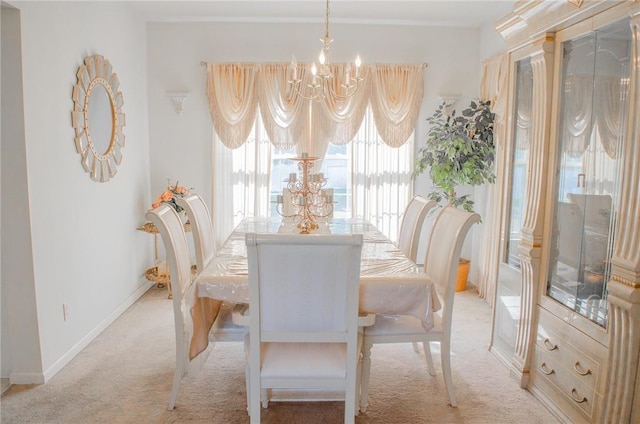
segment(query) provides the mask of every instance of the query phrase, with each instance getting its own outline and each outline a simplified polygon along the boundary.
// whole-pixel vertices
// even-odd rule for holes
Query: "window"
[[[328,179],[327,187],[334,189],[334,216],[363,218],[370,221],[392,240],[396,239],[403,212],[412,195],[412,181],[414,134],[399,148],[388,147],[382,140],[375,129],[373,115],[370,109],[366,112],[362,126],[354,140],[344,145],[330,144],[320,169]],[[216,169],[214,177],[223,180],[224,184],[214,184],[214,202],[233,212],[233,219],[221,220],[218,230],[218,242],[222,242],[242,218],[250,216],[278,216],[275,207],[275,198],[286,185],[284,181],[291,172],[297,172],[296,163],[287,159],[296,155],[294,149],[278,149],[268,142],[259,114],[254,130],[245,144],[239,148],[231,151],[216,140],[214,151],[218,166],[229,170]]]

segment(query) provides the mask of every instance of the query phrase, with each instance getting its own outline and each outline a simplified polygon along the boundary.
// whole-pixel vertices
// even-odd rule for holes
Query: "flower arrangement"
[[[152,210],[160,206],[160,204],[165,203],[173,207],[176,212],[180,212],[184,209],[176,203],[176,198],[181,198],[186,196],[190,194],[190,189],[184,186],[178,185],[178,181],[172,186],[168,178],[168,185],[166,190],[156,197],[152,205]]]

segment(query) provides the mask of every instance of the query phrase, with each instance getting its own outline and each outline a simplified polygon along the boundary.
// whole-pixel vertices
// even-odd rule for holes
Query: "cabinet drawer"
[[[575,380],[577,384],[591,388],[600,393],[601,387],[604,383],[606,370],[603,364],[607,353],[606,348],[597,342],[543,309],[540,309],[536,344],[536,348],[545,353],[545,360],[552,361],[558,367],[562,367],[572,381]]]
[[[574,373],[566,368],[555,358],[553,353],[536,346],[535,357],[535,368],[532,372],[532,384],[537,387],[576,422],[593,422],[601,396],[597,393],[595,389]]]

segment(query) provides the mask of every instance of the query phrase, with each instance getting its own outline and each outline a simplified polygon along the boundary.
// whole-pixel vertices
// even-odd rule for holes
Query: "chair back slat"
[[[162,204],[157,208],[146,213],[146,219],[153,223],[158,230],[165,248],[167,260],[171,277],[173,300],[179,305],[188,287],[192,282],[191,275],[191,263],[188,244],[182,221],[174,209],[166,204]]]
[[[443,208],[435,218],[427,245],[424,270],[436,286],[437,290],[443,301],[442,315],[443,319],[443,325],[450,325],[458,264],[462,248],[469,229],[474,223],[481,222],[478,214],[464,211],[449,205]]]
[[[203,198],[196,194],[192,194],[186,197],[176,199],[176,203],[184,209],[188,217],[194,241],[196,262],[198,273],[202,271],[207,264],[212,260],[215,255],[215,243],[211,216]]]
[[[428,200],[421,196],[417,195],[410,201],[405,210],[399,232],[398,243],[398,248],[410,259],[415,263],[417,258],[417,253],[421,231],[427,214],[431,209],[435,207],[437,203],[432,200]]]

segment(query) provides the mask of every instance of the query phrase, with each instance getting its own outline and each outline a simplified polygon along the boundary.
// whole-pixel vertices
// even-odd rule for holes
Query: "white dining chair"
[[[415,195],[408,204],[404,212],[403,218],[400,227],[397,245],[400,250],[416,264],[420,236],[425,219],[429,211],[437,205],[437,201],[429,200],[419,195]]]
[[[191,229],[194,243],[197,273],[199,275],[215,256],[215,241],[211,216],[204,200],[199,194],[191,194],[183,198],[177,198],[176,203],[183,208],[187,215]],[[235,324],[232,319],[232,309],[238,305],[222,301],[217,315],[210,332],[212,341],[221,342],[239,342],[243,341],[246,328]]]
[[[146,213],[146,219],[155,225],[160,234],[165,248],[173,294],[173,303],[176,345],[175,369],[174,380],[168,403],[168,410],[174,409],[181,382],[183,377],[188,374],[195,375],[207,359],[214,345],[214,341],[220,339],[214,335],[220,325],[215,325],[221,312],[222,302],[214,299],[198,297],[191,271],[191,261],[188,244],[182,221],[174,209],[166,203]],[[245,330],[241,327],[235,326],[239,332],[235,338],[240,341]],[[193,336],[195,334],[205,334],[203,338]],[[208,331],[197,331],[203,328],[211,329]]]
[[[450,357],[451,327],[458,262],[463,244],[470,227],[475,223],[480,222],[480,215],[460,210],[452,206],[445,206],[435,218],[427,246],[424,271],[433,283],[443,306],[439,312],[434,314],[434,327],[426,331],[419,318],[407,315],[395,316],[377,316],[375,324],[364,329],[361,399],[360,397],[360,411],[365,412],[367,408],[371,362],[371,349],[374,344],[383,343],[409,343],[422,342],[426,361],[431,375],[436,375],[430,349],[430,342],[440,342],[441,362],[445,384],[451,406],[458,406],[452,381]]]
[[[247,363],[247,400],[251,424],[260,423],[261,406],[268,407],[271,389],[283,389],[345,391],[345,423],[354,423],[358,402],[360,351],[362,339],[361,325],[372,325],[375,315],[358,318],[360,264],[363,239],[362,234],[346,235],[316,235],[266,234],[246,233],[250,290],[249,333],[245,346]],[[240,323],[246,323],[246,317],[241,314],[234,314]]]

